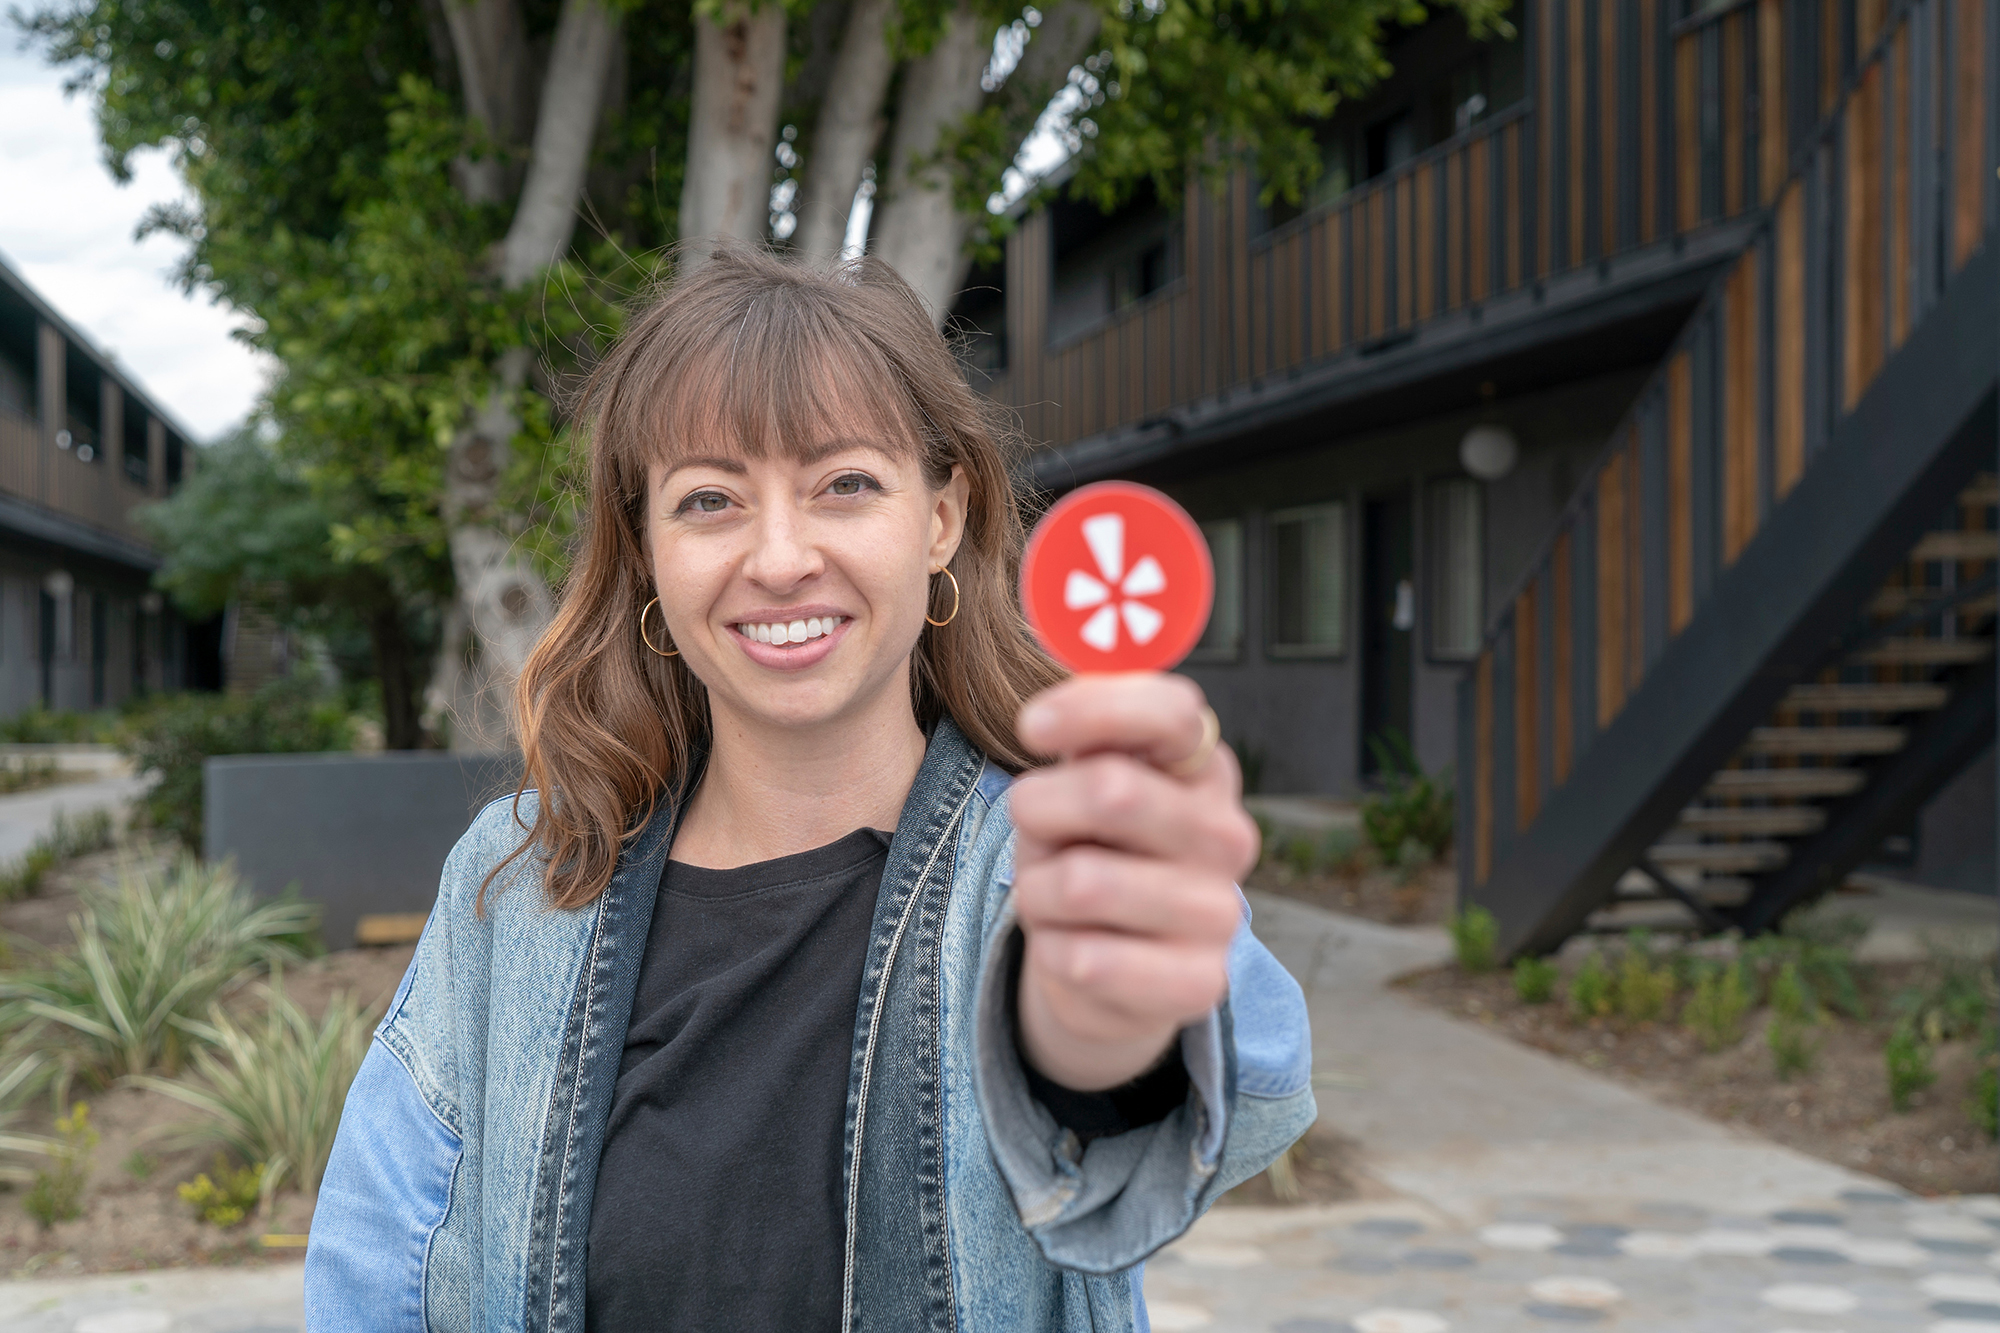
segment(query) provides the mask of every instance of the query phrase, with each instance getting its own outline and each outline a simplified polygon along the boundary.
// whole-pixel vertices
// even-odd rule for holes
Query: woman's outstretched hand
[[[1012,787],[1011,808],[1017,835],[1013,904],[1026,938],[1018,1001],[1022,1053],[1043,1076],[1078,1091],[1102,1090],[1130,1081],[1156,1064],[1178,1031],[1216,1006],[1227,992],[1227,953],[1243,911],[1235,884],[1256,862],[1259,831],[1242,806],[1240,772],[1228,747],[1216,744],[1200,767],[1178,776],[1168,772],[1201,752],[1210,724],[1201,690],[1182,676],[1140,673],[1075,677],[1038,695],[1023,708],[1017,728],[1025,746],[1060,762],[1025,775]]]

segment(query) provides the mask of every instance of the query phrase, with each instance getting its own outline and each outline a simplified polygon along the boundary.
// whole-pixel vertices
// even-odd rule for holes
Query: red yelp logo
[[[1107,482],[1081,488],[1055,504],[1032,534],[1022,562],[1022,600],[1027,619],[1051,655],[1078,672],[1161,670],[1179,663],[1199,640],[1212,605],[1213,575],[1209,553],[1196,525],[1178,505],[1157,491],[1131,483]]]

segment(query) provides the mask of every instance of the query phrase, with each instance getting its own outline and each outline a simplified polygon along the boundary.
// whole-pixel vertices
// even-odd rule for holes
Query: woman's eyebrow
[[[801,448],[795,456],[798,462],[808,466],[818,463],[835,454],[850,450],[865,450],[888,457],[892,452],[875,440],[859,437],[836,437]]]
[[[662,486],[681,471],[693,468],[709,468],[726,472],[735,475],[745,475],[748,470],[747,463],[740,457],[728,455],[685,457],[675,462],[662,477]]]

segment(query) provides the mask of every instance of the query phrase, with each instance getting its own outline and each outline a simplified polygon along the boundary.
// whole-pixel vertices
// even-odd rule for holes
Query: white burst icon
[[[1079,635],[1086,644],[1100,652],[1111,653],[1118,644],[1120,622],[1134,644],[1145,645],[1158,635],[1166,619],[1158,609],[1135,599],[1160,594],[1167,586],[1164,570],[1152,555],[1143,556],[1127,570],[1125,563],[1125,520],[1119,513],[1104,513],[1084,520],[1080,526],[1096,564],[1098,577],[1078,568],[1069,572],[1064,587],[1064,605],[1071,610],[1098,608],[1084,623]]]

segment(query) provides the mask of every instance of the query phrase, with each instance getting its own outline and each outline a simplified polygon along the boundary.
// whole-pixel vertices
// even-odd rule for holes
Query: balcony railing
[[[60,449],[50,439],[37,420],[0,407],[0,494],[24,500],[129,541],[146,541],[130,518],[133,507],[149,498],[146,488],[132,480],[117,461],[99,454],[89,463],[78,458],[74,449]]]
[[[1045,216],[1029,219],[1010,249],[1007,289],[1015,358],[995,392],[1020,411],[1027,434],[1038,443],[1059,444],[1145,422],[1175,408],[1338,358],[1386,349],[1434,320],[1471,315],[1497,299],[1594,264],[1670,243],[1765,206],[1789,173],[1792,146],[1809,135],[1854,63],[1847,32],[1867,50],[1882,31],[1888,0],[1758,0],[1677,22],[1672,0],[1529,0],[1531,99],[1270,233],[1253,235],[1253,184],[1240,172],[1222,194],[1191,184],[1186,200],[1186,279],[1053,350],[1045,338],[1050,240]]]

